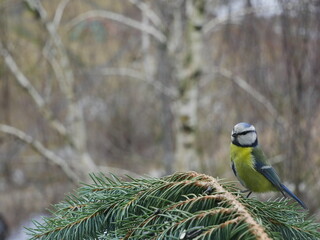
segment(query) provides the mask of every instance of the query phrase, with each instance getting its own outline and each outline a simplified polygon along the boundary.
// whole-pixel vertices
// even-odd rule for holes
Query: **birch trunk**
[[[173,118],[171,108],[171,100],[169,95],[164,89],[160,92],[161,108],[161,121],[163,134],[162,139],[162,144],[164,153],[163,160],[166,174],[170,174],[173,172],[174,154],[174,145],[173,138],[174,134],[173,129],[174,131],[173,124]],[[172,66],[171,59],[167,51],[167,45],[159,43],[158,48],[158,58],[157,65],[158,63],[157,79],[163,86],[170,87],[170,81],[172,81]]]
[[[193,0],[186,2],[187,20],[187,26],[186,36],[187,40],[185,54],[183,58],[183,66],[184,72],[178,74],[180,75],[179,84],[179,95],[177,105],[177,115],[178,113],[177,121],[176,150],[176,154],[175,169],[179,171],[194,170],[198,170],[200,163],[200,157],[197,148],[196,136],[197,126],[197,117],[198,87],[198,83],[203,73],[203,65],[201,56],[203,47],[202,30],[204,15],[204,10],[205,0]]]

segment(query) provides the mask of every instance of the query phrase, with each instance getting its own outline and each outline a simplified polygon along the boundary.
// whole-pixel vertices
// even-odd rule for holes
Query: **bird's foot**
[[[253,192],[248,189],[246,189],[244,190],[239,191],[242,193],[246,193],[249,192],[247,196],[245,197],[248,198],[251,194]]]

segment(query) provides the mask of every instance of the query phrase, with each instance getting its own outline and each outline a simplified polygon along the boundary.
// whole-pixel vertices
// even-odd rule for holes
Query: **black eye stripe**
[[[257,132],[254,130],[250,130],[242,132],[235,134],[238,135],[244,135],[251,132]]]

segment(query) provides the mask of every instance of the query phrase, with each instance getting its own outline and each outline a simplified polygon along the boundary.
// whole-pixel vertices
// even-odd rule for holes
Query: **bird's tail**
[[[281,184],[280,185],[281,187],[283,191],[284,191],[291,197],[299,203],[304,209],[308,209],[303,201],[302,201],[289,190],[285,185]]]

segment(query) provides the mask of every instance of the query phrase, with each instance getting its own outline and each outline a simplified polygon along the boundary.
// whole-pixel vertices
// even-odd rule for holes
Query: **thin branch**
[[[121,76],[128,77],[142,81],[144,81],[149,84],[151,84],[154,88],[160,92],[162,92],[168,96],[174,98],[178,97],[177,96],[177,92],[173,89],[165,86],[159,82],[157,81],[153,81],[147,78],[146,79],[145,73],[144,73],[140,71],[128,68],[101,68],[97,70],[97,73],[93,72],[93,74],[100,74],[106,76]]]
[[[151,35],[157,40],[163,44],[166,40],[166,36],[160,31],[156,29],[150,25],[146,25],[142,23],[131,18],[129,18],[120,14],[109,11],[103,10],[92,10],[81,14],[76,17],[70,21],[67,25],[67,29],[69,30],[71,29],[78,24],[88,19],[95,18],[104,18],[118,22],[131,27],[150,34]]]
[[[17,65],[15,61],[11,55],[3,46],[1,42],[0,43],[0,54],[4,59],[7,66],[15,77],[16,80],[20,87],[28,93],[28,94],[33,100],[44,117],[49,121],[50,125],[54,129],[61,135],[64,137],[66,136],[66,130],[63,124],[54,118],[53,113],[48,109],[46,104],[43,98],[42,97],[30,82],[29,80],[23,73]]]
[[[41,20],[46,28],[50,36],[51,37],[47,40],[42,52],[43,55],[47,60],[51,66],[54,72],[60,88],[63,93],[70,99],[73,97],[73,94],[68,91],[70,85],[73,81],[73,73],[69,71],[68,66],[70,65],[69,61],[66,56],[62,42],[57,32],[57,31],[65,9],[70,0],[61,0],[55,12],[54,18],[52,22],[48,21],[47,17],[48,17],[47,13],[39,1],[35,0],[24,0],[31,8],[39,13]],[[54,51],[53,45],[56,47],[57,51]]]
[[[62,90],[67,88],[67,85],[66,85],[64,80],[65,78],[63,67],[61,66],[60,62],[55,55],[52,50],[52,41],[50,38],[46,43],[44,48],[43,49],[42,53],[45,59],[47,59],[48,62],[51,66],[54,72],[56,78],[59,84],[59,86],[63,93],[66,93],[66,90]],[[69,93],[67,93],[70,95],[73,95]]]
[[[65,47],[54,23],[48,19],[48,15],[40,0],[26,0],[30,7],[39,13],[41,20],[49,34],[50,40],[53,43],[54,49],[49,53],[53,55],[52,60],[48,59],[54,69],[61,92],[64,94],[67,100],[67,119],[70,124],[70,129],[69,127],[67,137],[70,144],[79,155],[79,168],[83,172],[96,170],[96,166],[87,150],[87,139],[83,113],[81,108],[76,101],[74,93],[74,84],[75,80],[72,68]],[[58,7],[58,13],[60,10],[62,15],[64,5],[68,2],[62,2]],[[80,165],[83,165],[85,169],[81,169]],[[59,17],[59,12],[58,14],[57,20]]]
[[[68,177],[70,179],[74,182],[78,182],[79,180],[78,176],[77,176],[69,166],[66,160],[61,158],[53,152],[42,145],[42,143],[36,140],[32,137],[24,132],[14,127],[8,125],[2,124],[0,124],[0,131],[4,133],[15,137],[19,139],[29,145],[37,152],[42,156],[43,156],[47,159],[60,167],[65,173]]]
[[[67,5],[70,1],[71,0],[62,0],[59,4],[55,12],[55,14],[54,18],[52,22],[56,28],[57,29],[59,25],[63,15],[65,9]]]
[[[231,20],[229,15],[226,15],[226,16],[219,18],[214,18],[206,23],[203,28],[203,32],[204,34],[208,34],[210,33],[219,27],[220,27],[224,24],[225,24]],[[249,8],[251,9],[247,9],[240,11],[239,11],[234,15],[232,17],[233,19],[237,19],[249,14],[256,12],[258,12],[258,10],[253,8]],[[262,9],[259,10],[262,11]]]
[[[145,76],[143,72],[134,69],[128,68],[101,68],[97,70],[98,73],[105,76],[121,76],[133,78],[138,80],[145,81]]]
[[[42,108],[46,105],[43,99],[24,74],[22,72],[17,65],[10,53],[4,48],[3,47],[2,43],[0,43],[0,53],[4,59],[7,66],[14,75],[16,79],[22,88],[26,90],[33,99],[37,105],[38,107]]]
[[[203,30],[204,34],[208,34],[215,30],[224,24],[232,20],[235,22],[239,22],[239,18],[241,18],[249,14],[255,13],[256,14],[265,14],[269,12],[269,14],[272,14],[277,8],[277,11],[279,7],[277,3],[274,4],[267,7],[256,7],[246,8],[242,10],[238,11],[234,14],[230,16],[231,15],[227,15],[220,18],[214,18],[206,23],[203,28]],[[300,6],[301,2],[307,2],[310,0],[305,0],[303,1],[288,1],[284,8],[290,10],[290,9],[294,9],[295,7]]]
[[[42,52],[44,56],[51,65],[55,73],[57,79],[64,79],[63,70],[60,65],[58,61],[52,52],[52,46],[53,42],[51,37],[50,39],[48,39]],[[70,0],[61,0],[55,12],[54,19],[53,18],[52,24],[55,30],[56,32],[59,26],[65,9]],[[43,8],[41,11],[44,12]],[[42,16],[44,16],[43,13]],[[61,82],[60,85],[61,87]]]
[[[270,101],[262,94],[254,88],[242,78],[236,75],[230,71],[226,69],[222,68],[215,68],[214,72],[212,73],[217,73],[226,78],[231,80],[250,95],[264,106],[272,116],[273,117],[278,120],[281,125],[286,126],[286,122],[283,117],[281,117],[279,113]]]
[[[57,76],[57,79],[61,90],[69,101],[72,101],[74,98],[73,90],[74,76],[70,64],[70,62],[65,51],[65,49],[61,39],[57,31],[56,25],[52,22],[48,20],[48,15],[46,11],[39,0],[26,0],[30,7],[39,13],[41,20],[46,28],[50,36],[50,39],[54,45],[56,50],[54,57],[57,57],[56,63],[50,61]],[[63,3],[60,7],[62,12],[63,5]],[[50,57],[47,59],[50,60]]]
[[[152,10],[149,6],[149,5],[140,0],[129,0],[132,4],[136,5],[147,18],[157,27],[161,29],[163,26],[162,22],[159,16],[153,11]]]

